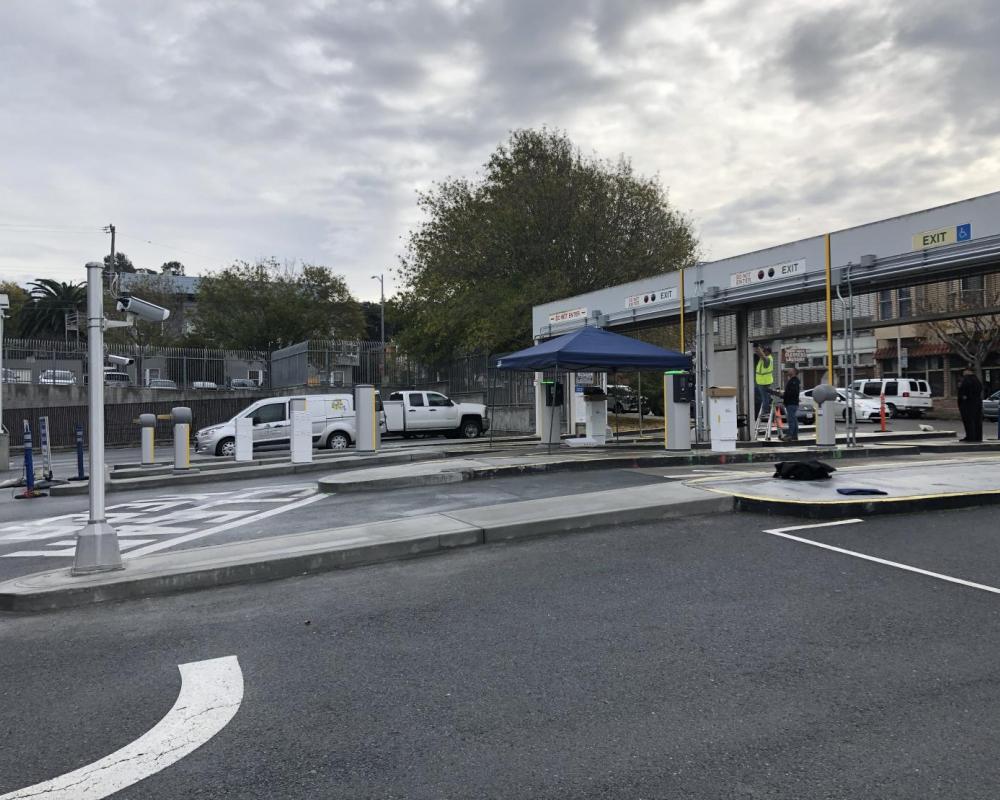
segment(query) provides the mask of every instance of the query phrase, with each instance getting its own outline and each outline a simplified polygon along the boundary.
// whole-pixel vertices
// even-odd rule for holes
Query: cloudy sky
[[[2,0],[0,15],[0,276],[24,281],[41,275],[80,281],[83,264],[108,252],[104,224],[117,224],[119,246],[141,267],[179,259],[194,273],[262,255],[326,264],[345,274],[358,297],[378,296],[371,274],[392,268],[406,231],[419,220],[414,194],[438,178],[474,173],[512,128],[546,125],[565,130],[584,151],[612,158],[624,152],[642,174],[658,173],[674,205],[689,214],[701,236],[703,257],[716,258],[1000,189],[1000,2],[972,0],[956,6],[933,0],[661,0],[437,0],[384,2],[355,0],[165,0]]]

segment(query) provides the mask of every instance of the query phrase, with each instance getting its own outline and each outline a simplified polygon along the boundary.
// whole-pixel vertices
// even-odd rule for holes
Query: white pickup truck
[[[472,403],[456,403],[438,392],[414,391],[394,392],[383,402],[385,433],[389,435],[400,435],[407,437],[430,435],[445,435],[451,438],[476,438],[490,428],[485,405]]]

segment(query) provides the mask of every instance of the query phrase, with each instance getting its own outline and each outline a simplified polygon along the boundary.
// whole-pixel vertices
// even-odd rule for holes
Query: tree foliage
[[[180,261],[169,261],[163,263],[160,268],[161,274],[175,276],[184,276],[185,272],[185,267]]]
[[[132,273],[136,272],[136,268],[130,258],[124,252],[116,251],[115,256],[114,270],[111,269],[111,258],[110,254],[104,256],[103,261],[105,266],[105,270],[116,272],[123,272]]]
[[[52,338],[64,336],[67,316],[85,310],[87,291],[84,283],[66,283],[47,278],[41,278],[30,283],[30,302],[21,311],[18,326],[20,335],[29,338]]]
[[[24,308],[30,304],[31,300],[30,294],[18,284],[11,281],[0,281],[0,294],[7,294],[10,302],[10,307],[6,312],[0,311],[7,314],[4,320],[4,335],[10,337],[22,336],[21,327]]]
[[[349,292],[343,277],[322,266],[305,264],[299,269],[284,267],[273,258],[252,263],[240,261],[223,270],[200,279],[194,320],[195,336],[207,343],[224,348],[273,350],[309,339],[340,338],[357,338],[365,328],[359,305]]]
[[[565,134],[544,130],[518,130],[492,154],[479,179],[447,179],[418,197],[427,219],[409,235],[398,272],[404,287],[399,300],[406,327],[399,339],[407,351],[432,361],[470,350],[508,351],[531,343],[531,306],[553,300],[667,272],[694,263],[697,244],[690,222],[670,206],[658,178],[637,176],[626,158],[613,162],[583,156]]]

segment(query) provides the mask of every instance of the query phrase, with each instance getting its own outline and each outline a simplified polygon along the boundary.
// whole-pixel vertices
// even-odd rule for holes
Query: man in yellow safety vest
[[[770,347],[758,345],[756,349],[757,359],[755,366],[755,406],[758,414],[762,408],[766,414],[770,410],[771,396],[770,391],[774,383],[774,360]]]

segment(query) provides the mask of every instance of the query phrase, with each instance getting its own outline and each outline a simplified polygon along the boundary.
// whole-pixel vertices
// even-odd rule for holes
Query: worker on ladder
[[[771,390],[775,380],[774,371],[774,359],[770,348],[758,344],[756,348],[757,360],[755,366],[755,403],[756,413],[758,417],[769,412],[771,401]]]

